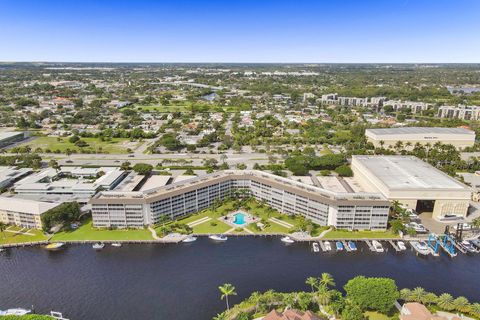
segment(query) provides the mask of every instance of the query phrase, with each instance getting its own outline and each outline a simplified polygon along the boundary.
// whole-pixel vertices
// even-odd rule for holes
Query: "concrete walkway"
[[[280,225],[284,227],[289,229],[294,227],[295,226],[291,224],[280,220],[276,218],[272,217],[268,219],[270,221]]]
[[[207,217],[203,217],[203,218],[196,220],[187,224],[189,227],[193,227],[199,225],[203,223],[211,220],[213,218]]]
[[[158,237],[158,236],[155,230],[150,226],[148,226],[148,229],[151,233],[152,237],[156,240],[160,240],[162,238]]]
[[[331,229],[333,228],[329,228],[329,229],[322,231],[321,234],[320,233],[318,237],[315,237],[320,239],[322,238],[328,233],[333,230]]]

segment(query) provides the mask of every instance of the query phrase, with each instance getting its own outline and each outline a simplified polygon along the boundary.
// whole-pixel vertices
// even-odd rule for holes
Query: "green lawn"
[[[33,229],[23,230],[25,232],[31,233],[35,235],[28,235],[9,232],[6,230],[2,233],[0,233],[0,244],[8,244],[28,242],[42,241],[46,241],[47,237],[43,233],[41,230]],[[16,227],[11,227],[10,230],[19,230],[22,228]]]
[[[211,220],[193,227],[193,233],[196,234],[216,234],[223,233],[231,229],[232,227],[220,221],[216,220]],[[212,226],[211,224],[213,221],[216,225],[217,226]]]
[[[368,311],[364,313],[366,319],[371,320],[385,320],[396,319],[392,317],[392,318],[386,315],[376,312],[370,311]]]
[[[399,236],[392,233],[388,231],[355,231],[339,230],[335,230],[327,233],[322,239],[364,239],[387,238],[393,238],[391,239],[399,238]]]
[[[132,142],[124,138],[112,138],[111,141],[102,141],[97,138],[80,138],[89,145],[83,148],[85,150],[90,150],[101,153],[106,153],[125,154],[127,149],[129,148],[133,150],[137,147],[139,142]],[[73,150],[80,153],[81,148],[68,141],[68,137],[61,137],[59,141],[57,137],[49,137],[43,136],[21,145],[22,146],[30,146],[34,150],[37,148],[41,148],[44,150],[49,149],[52,153],[59,149],[62,154],[68,149]]]
[[[145,229],[116,230],[98,229],[92,227],[92,222],[90,221],[85,223],[75,230],[66,232],[60,232],[54,235],[51,241],[64,241],[87,240],[154,240],[149,230]]]

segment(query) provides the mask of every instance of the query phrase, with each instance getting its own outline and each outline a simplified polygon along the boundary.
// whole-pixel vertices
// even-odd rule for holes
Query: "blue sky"
[[[0,0],[0,61],[65,61],[104,62],[480,62],[480,0],[339,0],[335,1],[315,0],[283,0],[163,1],[57,0]]]

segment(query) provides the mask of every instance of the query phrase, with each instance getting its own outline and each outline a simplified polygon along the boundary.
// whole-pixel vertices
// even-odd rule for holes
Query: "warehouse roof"
[[[433,190],[431,189],[470,190],[467,186],[463,184],[425,162],[413,156],[353,156],[353,161],[359,163],[373,176],[379,180],[389,189],[422,189]]]
[[[391,128],[371,129],[367,129],[368,132],[378,135],[389,135],[410,134],[443,134],[466,135],[471,135],[475,136],[475,132],[464,128],[454,128],[432,127],[404,127],[400,128]]]

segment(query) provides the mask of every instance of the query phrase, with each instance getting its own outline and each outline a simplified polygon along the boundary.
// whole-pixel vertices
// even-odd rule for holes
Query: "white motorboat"
[[[103,243],[96,243],[92,245],[92,248],[96,250],[100,250],[104,248],[105,246],[105,244]]]
[[[51,243],[45,246],[45,249],[50,250],[58,250],[62,248],[65,244],[66,243],[58,242],[54,242],[56,243]]]
[[[116,243],[112,243],[111,246],[114,247],[122,247],[122,244],[117,242]]]
[[[331,243],[329,241],[325,241],[324,244],[326,252],[327,251],[331,251],[332,249]]]
[[[475,253],[479,252],[477,250],[470,241],[466,240],[463,240],[460,244],[460,246],[464,248],[468,253]]]
[[[189,236],[183,240],[182,241],[182,242],[187,243],[193,242],[197,240],[197,237],[191,236]]]
[[[312,245],[313,252],[318,253],[320,250],[319,246],[317,242],[313,242]]]
[[[224,235],[210,235],[209,238],[216,241],[226,241],[229,239]]]
[[[373,246],[375,251],[381,253],[379,252],[384,252],[384,249],[382,245],[379,241],[375,240],[373,240],[372,243]]]
[[[31,313],[31,310],[20,308],[11,308],[13,309],[8,309],[4,311],[1,311],[0,309],[0,316],[21,316],[26,315]]]
[[[429,254],[430,254],[430,249],[425,241],[412,241],[411,244],[415,251],[420,254],[425,256]]]
[[[401,251],[405,251],[407,249],[405,243],[403,241],[399,241],[397,242],[397,246]]]
[[[287,236],[283,237],[281,239],[282,242],[287,243],[294,243],[294,240]]]

